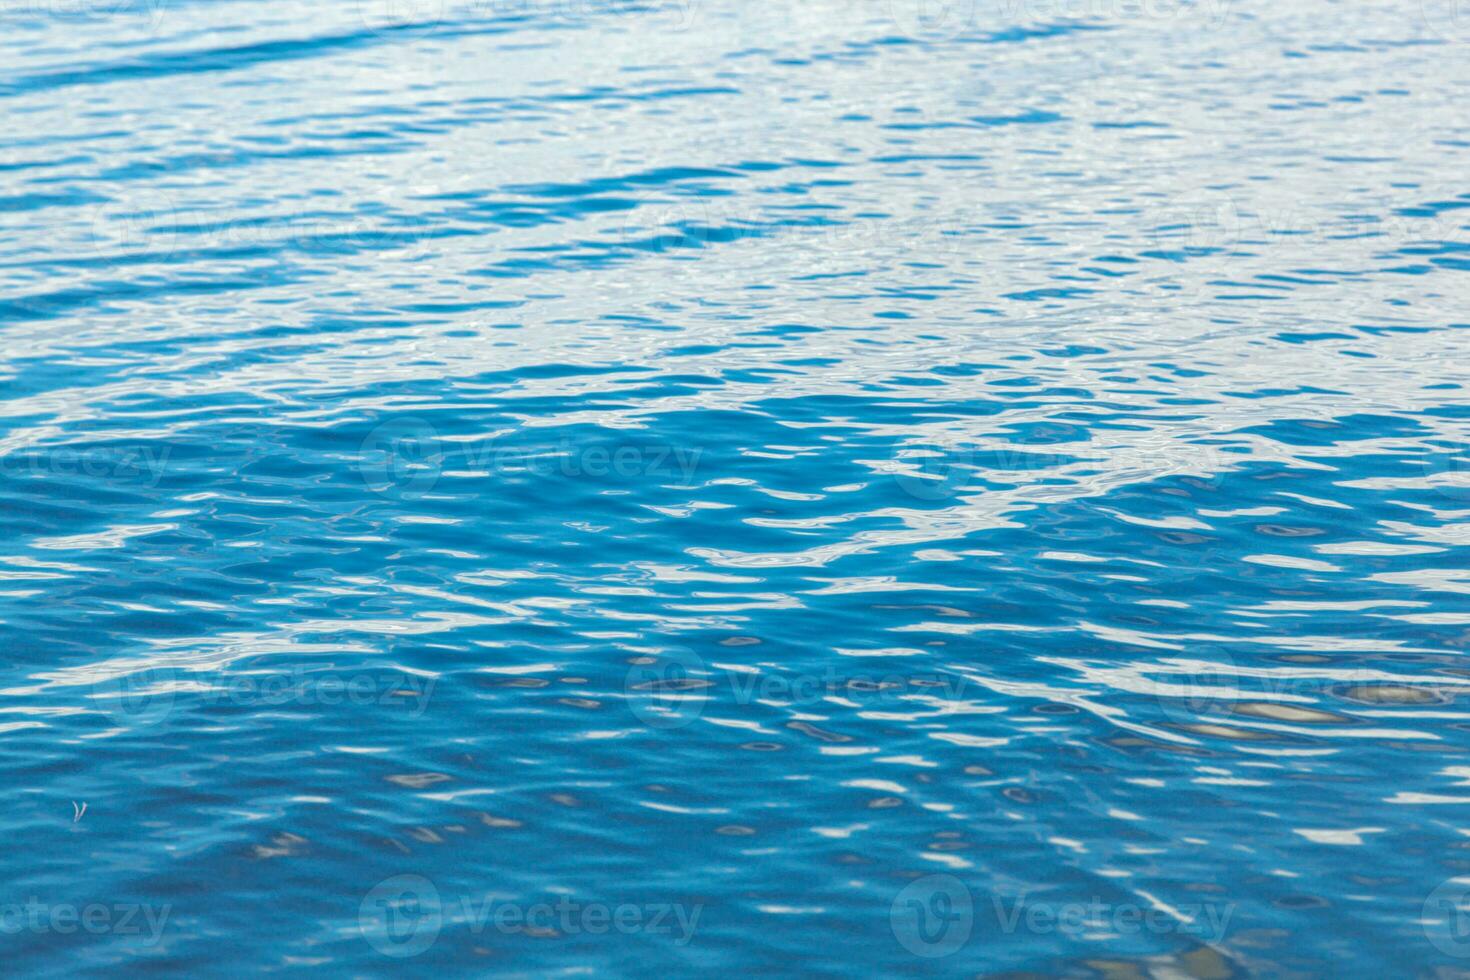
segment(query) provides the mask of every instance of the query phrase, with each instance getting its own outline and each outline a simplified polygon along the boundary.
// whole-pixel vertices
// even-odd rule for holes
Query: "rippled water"
[[[344,974],[864,975],[1037,973],[1115,978],[1440,975],[1470,966],[1470,402],[1467,398],[1470,14],[1454,2],[1177,0],[503,0],[303,4],[266,0],[11,0],[0,7],[0,413],[0,728],[6,811],[0,918],[9,970],[72,977],[132,968],[210,975],[320,967]]]

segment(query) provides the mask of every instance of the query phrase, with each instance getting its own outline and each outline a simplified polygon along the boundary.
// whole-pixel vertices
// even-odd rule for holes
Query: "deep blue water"
[[[1144,978],[1453,976],[1470,969],[1470,153],[1470,11],[1450,0],[950,0],[363,0],[7,0],[0,12],[0,777],[0,947],[10,975],[249,974],[580,976],[1051,975]]]

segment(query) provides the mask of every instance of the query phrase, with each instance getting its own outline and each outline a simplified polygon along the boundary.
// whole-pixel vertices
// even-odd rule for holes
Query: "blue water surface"
[[[0,937],[7,975],[679,976],[1451,977],[1470,968],[1470,10],[1451,0],[433,0],[7,0],[0,11],[0,673]]]

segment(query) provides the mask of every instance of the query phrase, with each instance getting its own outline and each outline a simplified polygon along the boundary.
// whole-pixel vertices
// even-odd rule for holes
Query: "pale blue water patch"
[[[1470,399],[1466,399],[1470,23],[1453,3],[1200,2],[572,0],[300,4],[266,0],[23,0],[0,7],[0,413],[0,769],[7,792],[0,926],[15,972],[66,977],[120,972],[549,975],[1447,976],[1470,965],[1470,565]]]

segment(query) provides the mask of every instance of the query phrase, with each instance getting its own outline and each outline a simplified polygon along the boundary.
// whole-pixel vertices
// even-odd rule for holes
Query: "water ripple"
[[[923,972],[1068,976],[1449,975],[1464,963],[1470,682],[1470,404],[1466,398],[1470,193],[1462,181],[1469,26],[1450,4],[995,2],[762,3],[553,0],[326,4],[36,0],[6,8],[0,152],[0,613],[0,728],[13,807],[0,922],[16,969],[41,975],[140,967],[205,974],[312,966],[354,975],[417,967],[502,975]]]

